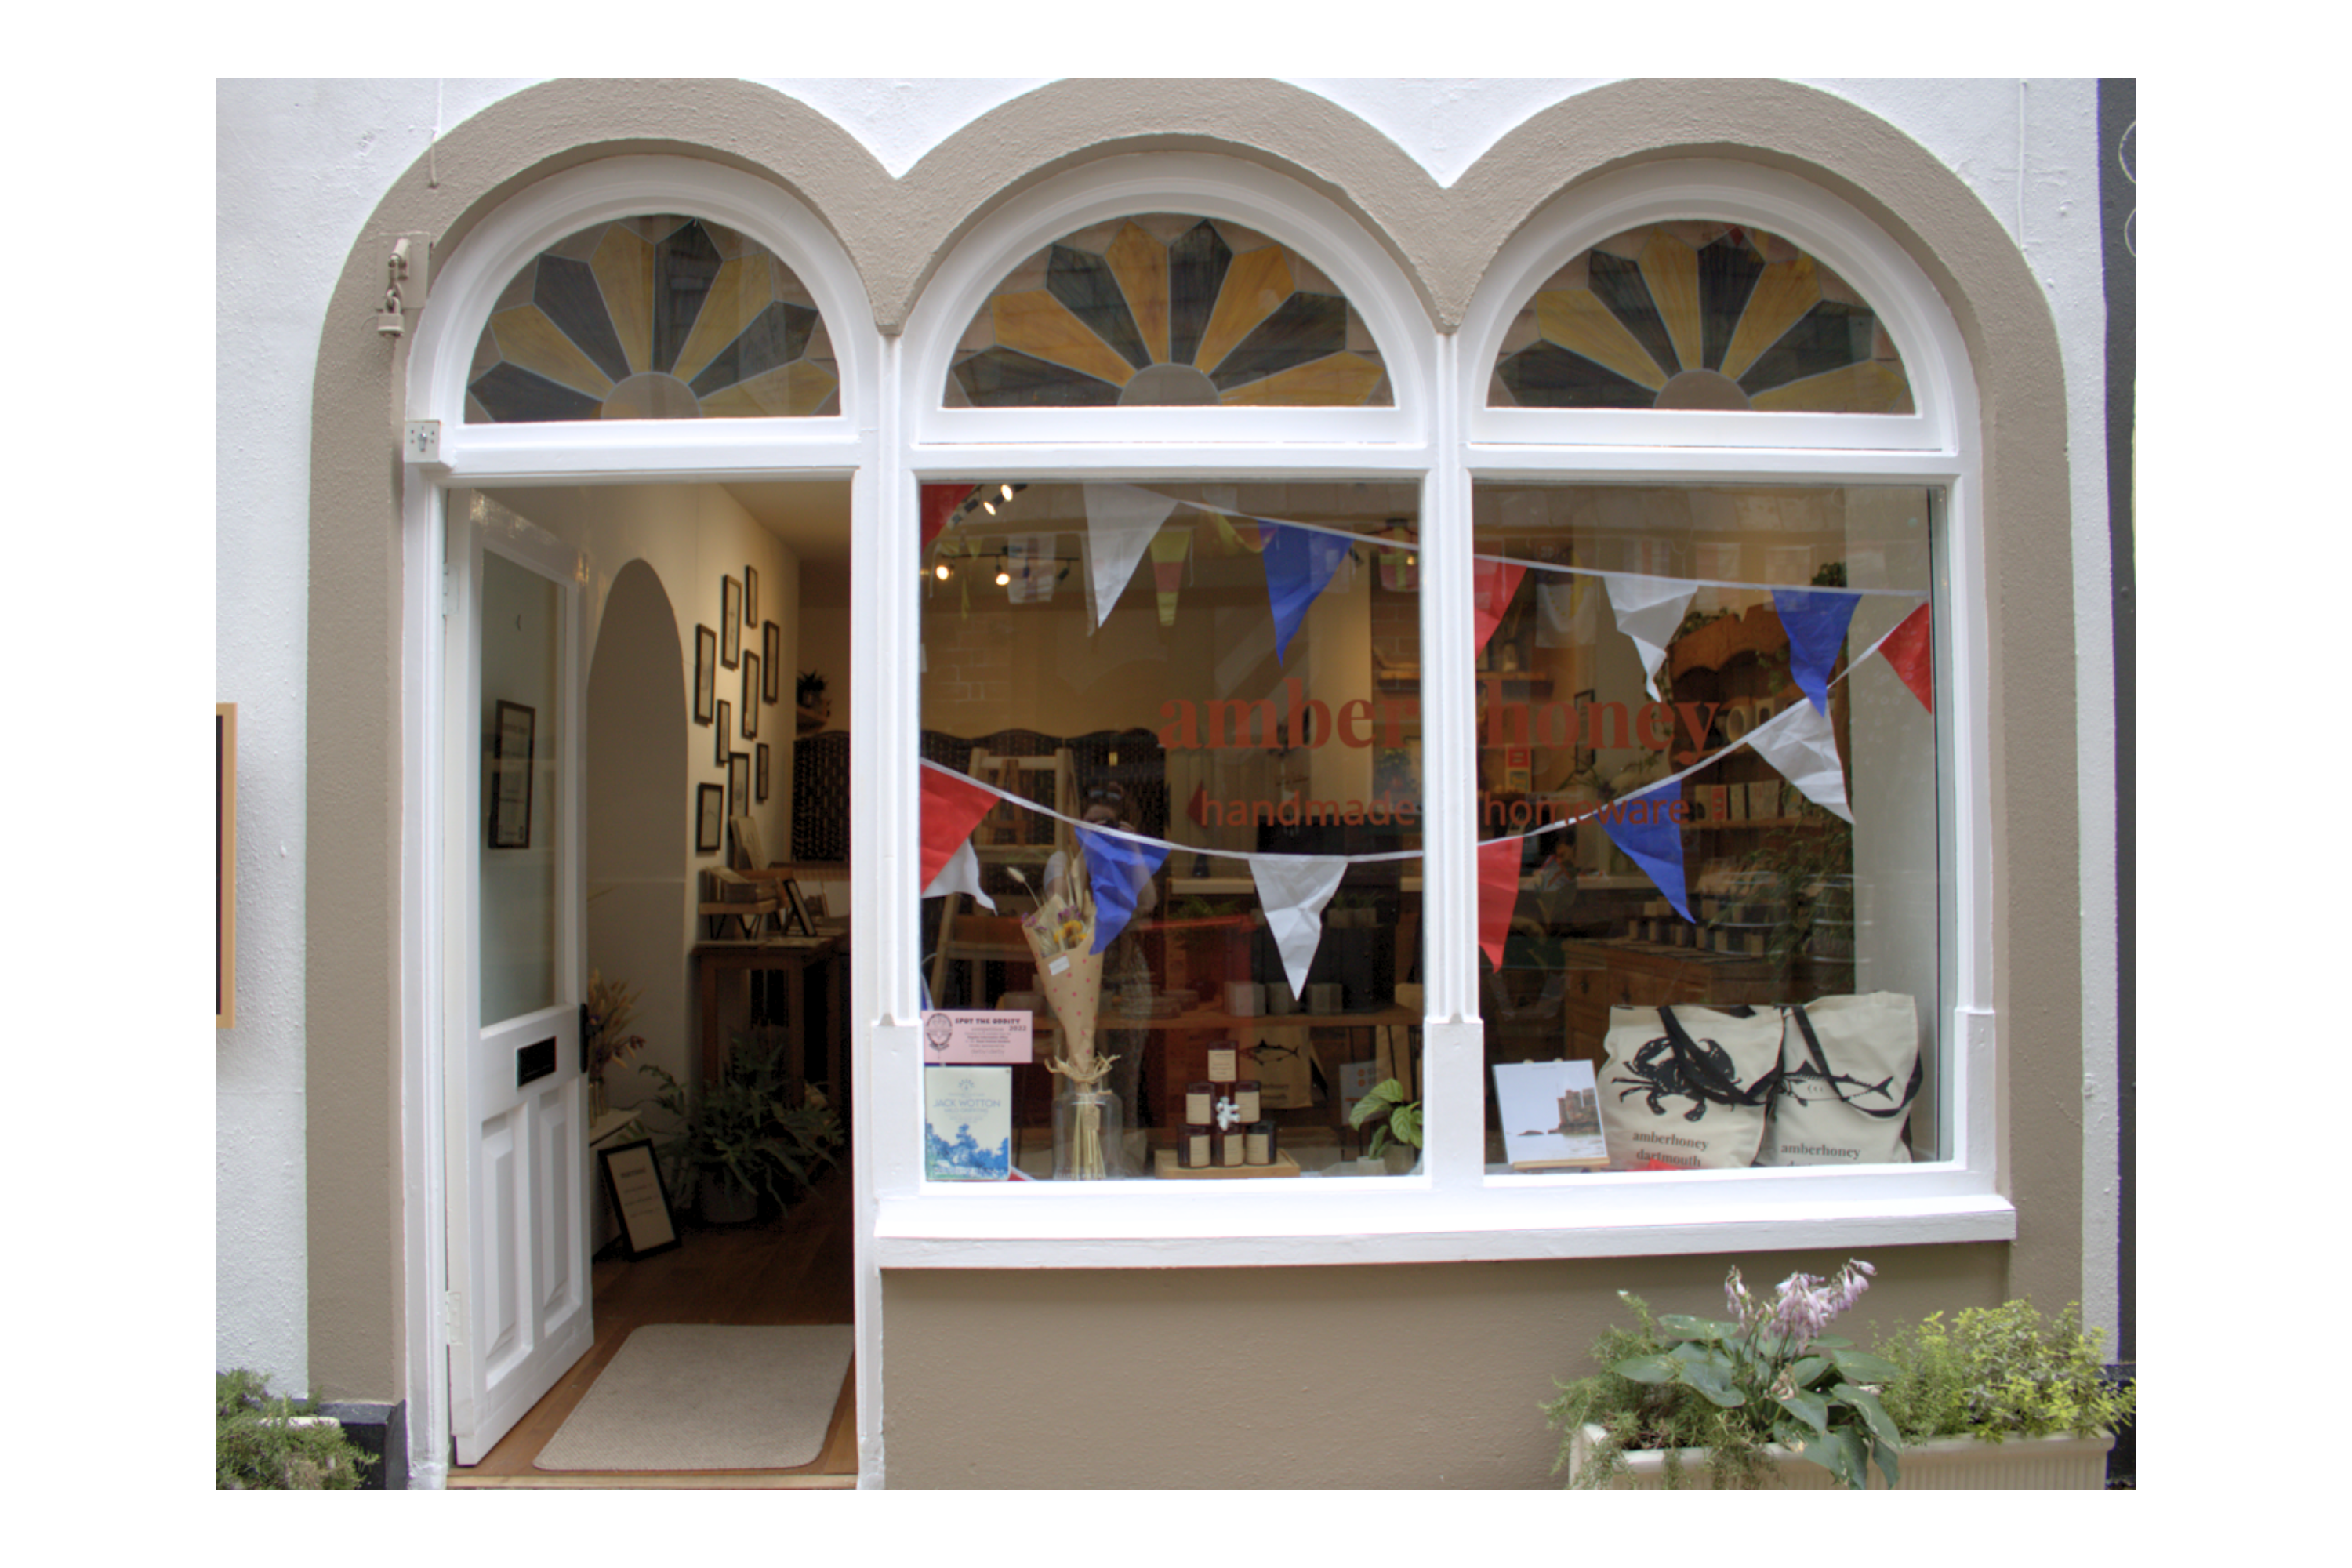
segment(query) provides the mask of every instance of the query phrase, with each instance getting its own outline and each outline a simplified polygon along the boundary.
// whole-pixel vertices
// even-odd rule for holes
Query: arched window
[[[501,291],[477,344],[465,391],[468,422],[497,423],[822,416],[839,412],[839,373],[817,303],[789,266],[755,240],[723,225],[673,214],[633,216],[580,229],[530,259]]]
[[[960,342],[944,393],[949,407],[992,407],[1207,405],[1386,406],[1393,400],[1373,337],[1343,293],[1297,251],[1237,223],[1169,212],[1128,215],[1069,233],[1026,258],[998,282]]]

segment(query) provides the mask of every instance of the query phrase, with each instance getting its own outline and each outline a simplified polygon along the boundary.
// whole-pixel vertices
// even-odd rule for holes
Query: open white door
[[[450,824],[446,1100],[451,1425],[455,1463],[476,1464],[592,1345],[587,1082],[582,1058],[582,571],[577,551],[527,525],[478,522],[452,505],[448,523],[446,648]]]

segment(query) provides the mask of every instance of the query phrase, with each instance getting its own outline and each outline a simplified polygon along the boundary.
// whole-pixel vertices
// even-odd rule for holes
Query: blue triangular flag
[[[1791,675],[1817,710],[1826,711],[1827,681],[1843,645],[1858,600],[1853,594],[1832,590],[1776,588],[1773,592],[1775,606],[1790,638]]]
[[[1080,828],[1078,833],[1087,853],[1090,885],[1096,907],[1096,930],[1090,952],[1101,953],[1133,918],[1139,890],[1156,874],[1170,850],[1167,843],[1150,844]]]
[[[1345,537],[1260,520],[1267,541],[1262,557],[1276,626],[1278,662],[1284,659],[1288,644],[1316,598],[1326,587],[1349,548]]]
[[[1642,868],[1686,922],[1692,921],[1687,904],[1681,827],[1673,819],[1671,808],[1680,798],[1678,782],[1617,801],[1601,814],[1602,826],[1617,847]]]

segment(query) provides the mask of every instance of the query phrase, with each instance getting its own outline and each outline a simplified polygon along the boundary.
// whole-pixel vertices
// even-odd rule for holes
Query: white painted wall
[[[254,1365],[292,1388],[308,1384],[303,1250],[303,729],[310,382],[329,292],[351,246],[390,179],[427,151],[436,134],[527,84],[516,80],[222,81],[216,100],[217,542],[217,695],[241,704],[239,1026],[220,1036],[216,1083],[216,1344],[220,1365]],[[2066,366],[2075,545],[2086,1037],[2112,1038],[2115,973],[2113,724],[2100,694],[2113,690],[2104,453],[2104,312],[2100,283],[2095,84],[2087,80],[1826,80],[1811,83],[1887,118],[1963,176],[2020,243],[2049,295]],[[1540,106],[1595,84],[1563,80],[1300,80],[1381,130],[1444,184]],[[896,174],[961,124],[1038,84],[1031,80],[772,80],[767,83],[833,116]],[[2114,1322],[2114,1085],[2108,1067],[2095,1063],[2086,1089],[2084,1301],[2093,1322]],[[679,604],[682,624],[715,617],[719,559],[688,574],[709,580],[710,605]]]

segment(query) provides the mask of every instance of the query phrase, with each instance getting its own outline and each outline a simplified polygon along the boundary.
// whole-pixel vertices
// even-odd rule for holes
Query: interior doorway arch
[[[655,568],[636,558],[615,573],[596,621],[587,689],[586,742],[586,924],[588,949],[601,971],[637,989],[637,1028],[650,1037],[682,1043],[688,1037],[688,984],[678,959],[683,937],[690,942],[693,915],[688,877],[686,679],[676,612]]]

